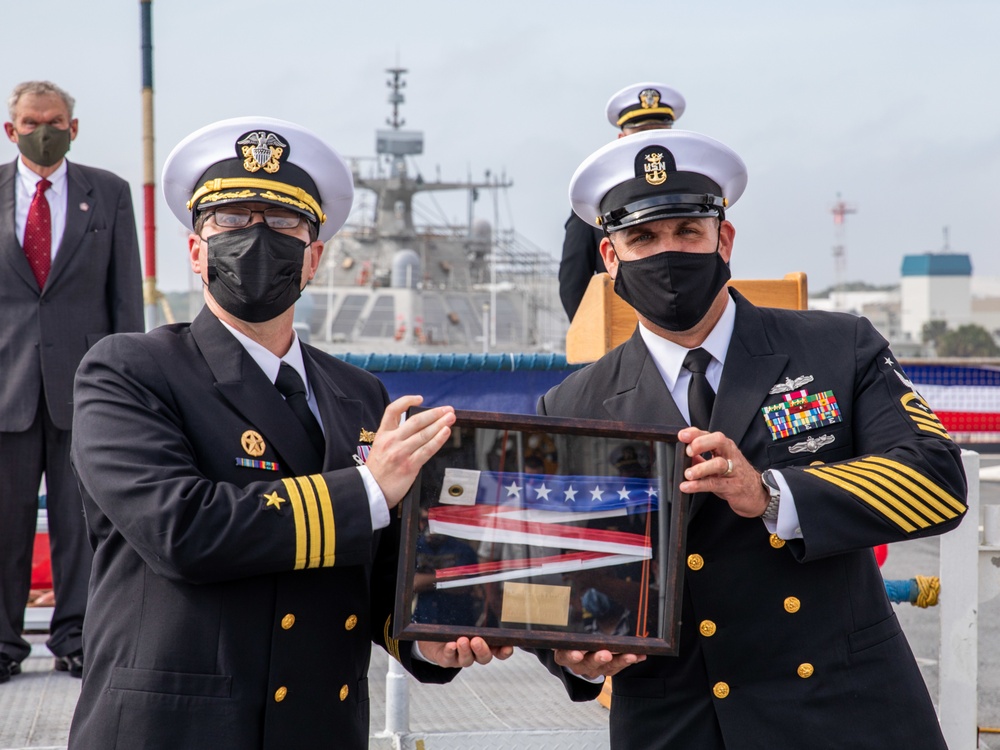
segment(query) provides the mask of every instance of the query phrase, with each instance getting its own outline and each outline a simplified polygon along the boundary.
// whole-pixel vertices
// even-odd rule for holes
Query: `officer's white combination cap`
[[[291,122],[265,117],[241,117],[212,123],[190,134],[175,147],[166,160],[162,176],[163,194],[172,212],[186,226],[193,227],[198,211],[234,202],[266,203],[300,212],[318,226],[318,239],[329,240],[346,222],[353,201],[354,189],[351,171],[342,158],[315,133]]]
[[[747,185],[747,171],[743,160],[729,147],[707,136],[690,131],[659,129],[634,134],[614,141],[589,156],[577,169],[570,182],[569,196],[574,212],[585,221],[611,232],[657,219],[687,217],[724,217],[726,209],[739,199]]]
[[[653,120],[672,122],[680,118],[685,109],[686,103],[684,97],[676,90],[659,82],[641,82],[626,87],[612,95],[606,106],[606,115],[608,120],[614,127],[619,128],[636,125],[644,121]]]

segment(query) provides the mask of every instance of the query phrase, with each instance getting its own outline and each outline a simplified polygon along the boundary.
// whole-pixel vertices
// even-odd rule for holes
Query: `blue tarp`
[[[562,355],[497,354],[489,355],[456,354],[438,355],[366,355],[344,354],[340,358],[373,373],[384,382],[392,399],[409,394],[423,395],[425,406],[451,405],[458,409],[511,413],[534,414],[538,398],[579,366],[568,365]]]
[[[512,413],[533,414],[539,397],[562,380],[570,371],[458,372],[374,372],[384,382],[392,398],[410,394],[423,395],[425,406],[450,405],[457,409]]]

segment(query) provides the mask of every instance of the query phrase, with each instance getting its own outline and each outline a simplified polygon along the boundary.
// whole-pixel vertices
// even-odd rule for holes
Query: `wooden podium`
[[[629,338],[637,324],[634,310],[613,291],[613,279],[606,273],[593,276],[567,333],[566,344],[567,363],[576,364],[593,362]],[[785,274],[784,279],[750,279],[732,280],[728,283],[757,306],[802,309],[808,308],[807,278],[803,271]]]

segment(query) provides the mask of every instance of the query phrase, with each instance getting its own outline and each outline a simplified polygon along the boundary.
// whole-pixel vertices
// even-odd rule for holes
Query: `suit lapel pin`
[[[89,204],[85,202],[81,202],[79,205],[79,209],[84,212],[90,211],[89,210]]]

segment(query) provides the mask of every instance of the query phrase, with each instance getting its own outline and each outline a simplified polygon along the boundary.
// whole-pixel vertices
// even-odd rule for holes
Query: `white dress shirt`
[[[64,159],[54,173],[47,178],[52,184],[44,193],[49,204],[52,234],[51,247],[51,259],[54,260],[65,231],[66,224],[68,192],[67,161]],[[17,178],[15,182],[15,229],[18,240],[23,248],[28,213],[38,183],[42,178],[28,168],[20,157],[17,160]]]
[[[675,403],[682,414],[690,423],[690,415],[687,398],[687,391],[691,374],[681,366],[689,350],[657,335],[646,328],[640,323],[639,332]],[[726,356],[735,326],[736,306],[732,299],[727,296],[727,304],[720,319],[700,347],[710,353],[713,358],[706,371],[706,376],[714,391],[718,391]],[[785,480],[779,471],[773,471],[781,493],[777,520],[772,522],[763,521],[769,531],[784,539],[802,538],[793,496]]]
[[[282,361],[292,366],[301,377],[306,389],[308,406],[318,421],[325,436],[326,430],[322,421],[314,391],[310,385],[303,358],[300,343],[294,331],[292,344],[285,356],[279,358],[260,344],[221,320],[220,321],[234,336],[258,365],[271,382],[275,383]],[[385,528],[390,524],[389,510],[385,497],[367,466],[356,467],[361,474],[367,494],[373,530]]]

